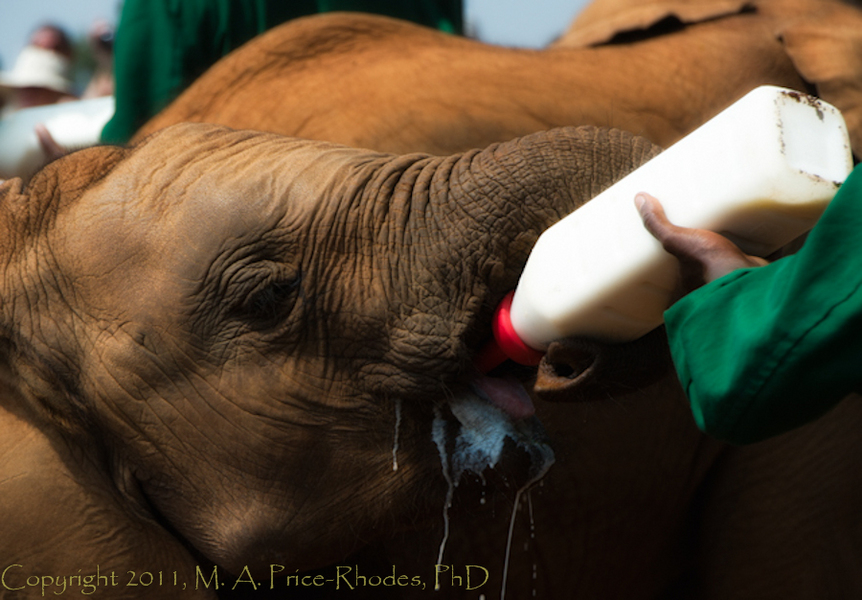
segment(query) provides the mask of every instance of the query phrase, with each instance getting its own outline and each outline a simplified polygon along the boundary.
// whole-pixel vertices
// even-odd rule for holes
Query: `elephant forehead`
[[[167,273],[205,269],[214,257],[232,246],[252,245],[276,232],[286,235],[311,225],[323,205],[338,205],[347,162],[355,156],[356,150],[253,132],[235,131],[208,125],[181,125],[152,136],[108,176],[68,209],[56,230],[63,246],[61,256],[69,263],[90,273],[115,273],[157,267]]]
[[[193,213],[208,212],[228,220],[275,211],[307,212],[319,203],[334,200],[333,195],[352,159],[357,158],[357,150],[316,142],[251,131],[238,131],[206,124],[182,124],[161,131],[135,150],[117,171],[114,178],[117,187],[128,189],[119,196],[126,199],[132,196],[140,211],[173,212],[187,210]],[[117,199],[115,191],[109,199]]]

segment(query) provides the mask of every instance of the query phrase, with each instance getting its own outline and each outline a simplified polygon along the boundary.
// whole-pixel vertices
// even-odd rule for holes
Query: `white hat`
[[[70,68],[70,60],[57,53],[37,46],[26,46],[20,53],[12,70],[0,72],[0,86],[12,88],[34,87],[50,89],[62,93],[72,93],[72,84],[69,76]]]

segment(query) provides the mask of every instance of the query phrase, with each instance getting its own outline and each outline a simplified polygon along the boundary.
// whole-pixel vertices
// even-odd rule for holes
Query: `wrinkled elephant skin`
[[[395,156],[274,135],[189,124],[165,129],[132,149],[101,147],[73,153],[38,172],[25,189],[17,179],[0,186],[2,211],[2,324],[5,373],[2,412],[2,519],[16,529],[0,539],[0,559],[18,566],[8,573],[10,587],[26,586],[27,577],[77,573],[79,569],[177,571],[191,584],[199,575],[195,566],[213,564],[235,575],[267,576],[270,564],[284,565],[287,574],[336,562],[372,540],[439,515],[450,483],[493,464],[499,485],[515,489],[542,473],[552,459],[529,397],[514,378],[492,379],[470,371],[472,358],[488,334],[492,308],[514,284],[536,234],[652,155],[655,147],[626,133],[588,128],[557,130],[453,157]],[[189,591],[161,588],[152,597],[188,597]],[[482,448],[471,446],[469,427],[481,429]],[[142,597],[147,590],[129,590],[114,597]]]

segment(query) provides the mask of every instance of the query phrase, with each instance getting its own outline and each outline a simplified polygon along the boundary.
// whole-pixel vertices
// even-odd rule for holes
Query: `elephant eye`
[[[248,304],[248,308],[250,315],[258,319],[265,320],[277,318],[294,294],[298,286],[298,281],[278,281],[266,286],[251,297]]]
[[[249,322],[253,327],[262,329],[275,326],[287,316],[295,303],[300,284],[300,278],[298,274],[272,273],[271,275],[258,282],[248,293],[240,308],[243,318]]]

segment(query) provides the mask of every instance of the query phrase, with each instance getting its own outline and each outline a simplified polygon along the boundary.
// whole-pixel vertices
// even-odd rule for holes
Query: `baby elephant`
[[[493,308],[513,285],[539,232],[652,155],[652,144],[623,132],[590,128],[554,130],[450,157],[393,155],[209,125],[187,124],[167,128],[131,148],[97,147],[70,154],[43,168],[24,189],[17,178],[0,186],[0,323],[4,372],[0,420],[0,512],[4,530],[0,540],[1,597],[110,588],[110,598],[212,597],[227,581],[287,575],[334,563],[382,535],[441,516],[441,508],[463,472],[494,468],[513,490],[540,476],[554,459],[530,397],[516,377],[481,375],[470,365],[488,335]]]

